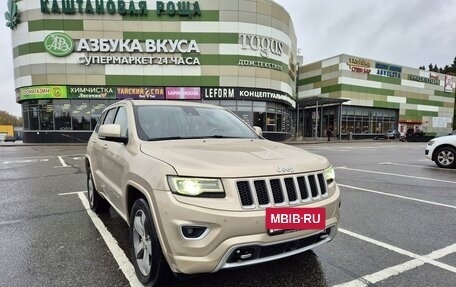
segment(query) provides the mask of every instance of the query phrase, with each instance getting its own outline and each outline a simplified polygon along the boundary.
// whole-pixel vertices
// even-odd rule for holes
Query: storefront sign
[[[349,60],[347,64],[350,68],[352,72],[368,74],[372,73],[371,72],[371,62],[361,58],[349,58]]]
[[[69,86],[68,89],[68,97],[70,98],[87,99],[114,99],[116,98],[115,89],[112,87],[89,86]]]
[[[86,39],[82,38],[79,42],[76,52],[100,52],[111,53],[115,52],[132,53],[148,53],[147,56],[140,57],[136,56],[83,56],[79,58],[79,63],[87,65],[97,64],[106,65],[112,64],[129,65],[200,65],[199,59],[195,57],[153,57],[153,53],[168,54],[181,53],[179,54],[193,53],[200,53],[200,50],[195,40],[157,39],[158,40],[147,39],[142,47],[138,39]]]
[[[8,27],[12,30],[14,30],[19,22],[20,18],[19,11],[15,0],[8,0],[7,7],[8,7],[8,11],[6,11],[4,15],[5,15],[6,25]]]
[[[69,55],[74,51],[85,54],[78,58],[78,63],[88,66],[93,64],[110,65],[108,64],[131,65],[200,65],[199,58],[192,56],[186,57],[182,54],[194,53],[200,53],[199,47],[195,40],[177,39],[146,39],[143,44],[137,39],[90,39],[84,38],[80,39],[76,49],[74,49],[74,41],[69,35],[59,32],[49,34],[45,39],[44,43],[46,51],[52,55],[61,57]],[[107,53],[141,53],[145,56],[133,56],[129,54],[128,56],[105,56],[103,55],[91,56],[90,53],[100,53],[98,52]],[[174,54],[170,58],[162,55],[164,54]],[[154,53],[162,54],[158,57],[154,56]],[[175,54],[181,54],[181,56],[174,56]]]
[[[165,94],[164,90],[166,90],[162,87],[120,87],[118,88],[117,89],[117,99],[125,99],[129,98],[136,99],[152,99],[161,100],[165,99]]]
[[[280,102],[285,103],[293,107],[297,106],[295,100],[291,98],[288,94],[280,91],[266,89],[248,88],[226,87],[205,87],[201,89],[202,91],[202,98],[206,100],[250,100],[267,101]]]
[[[439,79],[439,75],[434,73],[430,73],[430,77],[431,79],[435,79],[438,80]]]
[[[145,48],[142,47],[138,39],[91,39],[81,38],[77,48],[77,52],[111,52],[109,53],[117,52],[140,53],[200,53],[200,50],[195,40],[189,40],[183,39],[179,40],[175,39],[149,39],[145,40]]]
[[[82,14],[97,14],[102,15],[106,13],[113,15],[117,13],[123,16],[125,15],[136,16],[147,16],[148,12],[147,5],[147,1],[140,1],[136,3],[132,0],[128,2],[123,0],[83,0],[40,0],[41,8],[41,13],[48,14],[62,14],[73,15],[77,13]]]
[[[280,65],[273,63],[261,61],[256,61],[250,60],[240,59],[238,63],[238,66],[245,66],[254,67],[271,69],[275,70],[282,71],[283,69],[282,65]]]
[[[371,69],[367,68],[358,67],[354,66],[352,66],[351,69],[352,72],[360,73],[369,74],[371,73]]]
[[[94,64],[109,65],[109,64],[130,65],[190,65],[200,65],[199,59],[195,57],[188,57],[184,58],[178,57],[146,57],[124,56],[83,56],[78,59],[78,62],[87,66]]]
[[[25,100],[38,99],[67,99],[67,90],[65,86],[37,86],[33,87],[21,88],[19,90],[19,101]]]
[[[279,56],[283,55],[284,43],[274,38],[256,35],[240,34],[241,45],[243,50],[250,49],[255,51],[259,51],[259,54],[263,57],[268,57],[269,53]]]
[[[390,71],[388,70],[384,70],[378,69],[377,71],[377,75],[390,77],[395,78],[401,78],[401,73],[397,72]]]
[[[200,100],[201,98],[201,92],[200,88],[186,87],[168,87],[170,88],[166,88],[166,99],[169,100]]]
[[[455,84],[454,77],[450,75],[445,75],[445,92],[452,92],[452,89],[455,88]]]
[[[165,4],[163,1],[156,1],[156,11],[159,16],[166,14],[170,16],[174,16],[176,15],[181,16],[185,16],[191,18],[194,16],[201,16],[201,12],[198,1],[191,3],[187,1],[180,1],[176,3],[170,1]]]
[[[54,32],[45,37],[44,42],[45,50],[53,56],[62,57],[66,56],[72,53],[74,49],[74,42],[72,38],[66,34],[64,33],[58,32]]]
[[[391,65],[377,62],[375,65],[375,68],[379,69],[384,70],[395,72],[401,73],[402,71],[402,67],[396,66]]]
[[[367,60],[360,58],[349,58],[349,60],[347,64],[352,67],[358,67],[371,68],[371,62]]]
[[[409,80],[420,82],[436,85],[440,85],[440,80],[436,79],[428,78],[415,75],[409,75]]]
[[[387,64],[377,62],[375,65],[375,67],[377,70],[377,75],[395,78],[401,78],[402,67],[395,66]]]

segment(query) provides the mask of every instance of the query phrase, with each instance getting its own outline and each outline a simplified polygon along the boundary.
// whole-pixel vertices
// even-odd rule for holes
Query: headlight
[[[328,185],[335,181],[335,172],[332,166],[331,166],[324,170],[324,175]]]
[[[430,140],[428,143],[428,146],[432,146],[435,142],[434,140]]]
[[[225,192],[222,183],[220,179],[202,178],[180,177],[168,176],[168,181],[171,191],[178,194],[187,196],[202,197],[217,198],[221,198],[225,197]]]

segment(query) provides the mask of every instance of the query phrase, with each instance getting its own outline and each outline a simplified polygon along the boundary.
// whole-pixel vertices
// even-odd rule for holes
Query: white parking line
[[[8,164],[25,163],[32,163],[43,162],[47,162],[50,160],[48,159],[29,159],[25,160],[18,160],[8,161],[4,161],[3,164]]]
[[[427,263],[451,272],[456,273],[456,267],[436,261],[436,260],[448,255],[456,252],[456,244],[437,250],[425,256],[421,256],[400,248],[379,241],[341,228],[338,228],[340,232],[345,234],[370,243],[406,256],[412,257],[414,259],[401,264],[386,268],[373,274],[367,275],[349,282],[332,286],[335,287],[355,287],[366,286],[380,282],[390,277],[395,276],[418,267]]]
[[[343,187],[351,189],[363,191],[372,193],[384,195],[394,197],[408,200],[415,201],[423,203],[430,204],[438,206],[451,208],[456,209],[456,206],[440,203],[425,200],[409,197],[393,194],[368,189],[341,184],[337,183],[339,187]]]
[[[421,177],[415,176],[405,175],[390,173],[374,171],[365,170],[349,168],[347,167],[339,167],[336,169],[341,169],[345,170],[361,172],[367,173],[380,174],[384,175],[401,177],[417,179],[431,181],[443,182],[447,183],[451,183],[456,184],[456,182],[454,181],[443,180],[432,178]]]
[[[68,166],[64,160],[63,160],[62,156],[57,156],[59,160],[62,165],[62,167],[68,167]]]
[[[90,218],[104,240],[109,249],[121,270],[132,287],[144,287],[137,278],[133,266],[123,251],[119,246],[117,241],[107,229],[106,227],[100,219],[90,208],[89,203],[84,193],[80,192],[78,195],[80,199]]]
[[[382,162],[377,164],[382,165],[392,165],[397,166],[414,167],[430,169],[434,169],[444,171],[456,172],[456,170],[452,169],[445,169],[437,167],[434,167],[422,165],[414,165],[404,164],[389,162]],[[426,161],[428,160],[423,160]]]
[[[87,191],[77,191],[79,192],[75,192],[61,193],[57,194],[63,196],[70,195],[71,195],[83,193],[87,193]]]

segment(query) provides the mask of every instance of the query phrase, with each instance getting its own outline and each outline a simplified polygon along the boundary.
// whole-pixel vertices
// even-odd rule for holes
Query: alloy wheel
[[[150,232],[147,227],[147,218],[145,212],[140,209],[136,211],[134,218],[133,235],[133,245],[134,249],[135,259],[140,270],[143,275],[146,276],[150,273],[152,262],[152,245],[150,236]]]

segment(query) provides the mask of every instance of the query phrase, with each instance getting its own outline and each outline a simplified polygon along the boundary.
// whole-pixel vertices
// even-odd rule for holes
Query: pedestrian
[[[330,127],[329,129],[328,127],[327,132],[328,141],[331,141],[332,131]]]

